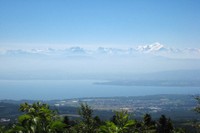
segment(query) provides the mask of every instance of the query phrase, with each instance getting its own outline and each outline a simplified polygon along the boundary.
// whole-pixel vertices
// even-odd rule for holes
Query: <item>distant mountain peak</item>
[[[154,52],[166,49],[164,46],[165,45],[163,45],[158,42],[156,42],[156,43],[148,45],[141,45],[136,48],[137,51],[149,53],[150,52]]]

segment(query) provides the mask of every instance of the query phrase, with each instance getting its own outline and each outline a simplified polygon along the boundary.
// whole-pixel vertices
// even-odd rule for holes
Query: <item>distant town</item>
[[[87,103],[95,111],[93,112],[97,114],[103,119],[108,119],[112,116],[115,111],[125,110],[134,115],[132,116],[139,119],[146,113],[151,114],[154,118],[158,118],[160,115],[165,114],[173,120],[178,120],[182,121],[187,120],[195,120],[200,119],[198,115],[193,111],[194,108],[197,104],[195,100],[193,95],[151,95],[149,96],[126,97],[97,97],[79,98],[59,100],[42,101],[49,104],[52,108],[57,109],[60,115],[67,115],[73,118],[78,117],[77,109],[80,107],[80,103]],[[0,100],[0,123],[6,123],[16,119],[15,118],[20,114],[18,111],[19,104],[26,102],[32,103],[36,101],[32,100],[23,100],[19,101],[11,100]]]

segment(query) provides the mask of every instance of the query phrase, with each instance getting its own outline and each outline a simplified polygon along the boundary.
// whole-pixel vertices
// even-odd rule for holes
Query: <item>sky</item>
[[[84,75],[93,75],[107,77],[106,74],[115,75],[123,75],[137,73],[145,73],[176,70],[195,70],[200,68],[200,11],[200,0],[0,0],[0,79],[69,79],[84,77]]]
[[[105,45],[122,46],[126,45],[131,46],[135,46],[143,44],[150,44],[156,42],[172,47],[185,48],[200,48],[200,36],[200,1],[198,0],[120,0],[33,0],[35,1],[27,0],[0,0],[0,47],[35,47],[56,47],[62,45],[85,46],[83,45],[101,46]]]

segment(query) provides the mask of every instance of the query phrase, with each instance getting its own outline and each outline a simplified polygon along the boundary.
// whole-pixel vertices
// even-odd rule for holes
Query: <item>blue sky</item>
[[[73,79],[80,80],[114,80],[119,79],[123,81],[133,79],[142,80],[141,74],[147,74],[157,72],[172,71],[174,77],[160,75],[162,78],[177,78],[176,70],[192,70],[191,73],[199,72],[200,64],[200,0],[0,0],[0,81],[1,90],[0,100],[2,97],[6,98],[19,96],[19,99],[24,99],[25,93],[19,95],[13,92],[30,86],[28,91],[22,91],[40,96],[41,90],[48,91],[48,95],[66,94],[61,89],[66,86],[57,80]],[[38,80],[53,80],[49,82],[56,85],[53,86],[47,82],[34,82]],[[70,95],[70,85],[65,91]],[[186,71],[186,76],[180,76],[190,79]],[[151,80],[153,79],[150,74],[147,78]],[[53,91],[56,86],[56,93],[49,93]],[[15,82],[15,80],[25,80],[22,82]],[[98,92],[93,88],[88,89],[93,89],[94,94]],[[12,79],[14,82],[7,82]],[[195,76],[195,80],[200,78]],[[81,84],[81,88],[76,89],[83,89]],[[75,93],[79,92],[72,90]]]
[[[156,42],[159,42],[170,47],[194,47],[199,48],[200,36],[200,0],[31,0],[0,0],[0,47],[10,46],[13,47],[24,45],[31,47],[38,45],[46,45],[50,44],[55,46],[58,45],[99,45],[97,46],[106,45],[129,45],[134,46],[140,44],[148,44]]]

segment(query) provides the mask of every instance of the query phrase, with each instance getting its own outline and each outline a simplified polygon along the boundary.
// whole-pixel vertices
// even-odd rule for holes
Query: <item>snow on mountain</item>
[[[184,58],[187,59],[200,59],[200,49],[198,48],[186,48],[182,49],[176,48],[165,47],[165,46],[159,43],[153,43],[155,44],[145,45],[141,45],[136,48],[137,51],[141,53],[150,54],[156,56],[161,56],[169,58],[184,59]]]
[[[164,47],[165,46],[159,43],[153,43],[155,44],[145,45],[141,45],[136,48],[137,51],[142,52],[149,53],[151,52],[164,51],[168,49]]]
[[[84,48],[79,47],[72,47],[66,50],[71,53],[83,54],[87,52],[83,49]]]
[[[142,45],[138,46],[135,48],[125,48],[105,47],[99,47],[95,49],[90,50],[83,47],[72,47],[61,49],[50,48],[44,49],[13,49],[1,50],[0,52],[0,56],[19,56],[21,57],[26,56],[30,57],[31,56],[48,56],[65,57],[70,56],[68,57],[77,56],[84,57],[89,56],[93,57],[98,56],[125,56],[125,57],[129,56],[131,57],[136,55],[141,56],[143,53],[145,57],[146,56],[150,55],[163,57],[172,58],[182,58],[180,59],[187,58],[191,58],[200,59],[200,48],[187,48],[183,49],[173,48],[167,47],[157,42],[149,45]]]
[[[99,47],[96,51],[92,51],[94,52],[95,55],[95,53],[99,55],[120,55],[127,54],[125,50],[114,48],[109,48]]]
[[[12,50],[14,49],[10,50],[11,49],[7,50],[2,53],[1,54],[1,55],[15,57],[29,56],[33,56],[40,55],[40,52],[39,52],[35,50],[30,50],[18,49]]]

